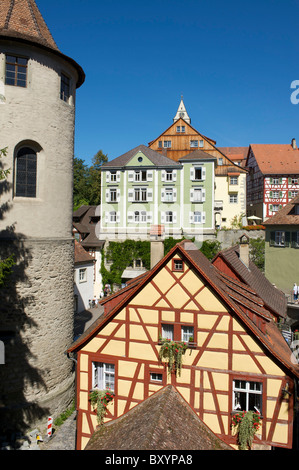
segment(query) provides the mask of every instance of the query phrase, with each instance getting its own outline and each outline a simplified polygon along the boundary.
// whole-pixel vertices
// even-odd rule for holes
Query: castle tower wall
[[[5,348],[5,364],[0,365],[0,422],[2,431],[46,426],[48,416],[56,417],[69,406],[74,396],[74,366],[64,353],[73,340],[74,299],[73,294],[74,272],[74,249],[72,235],[72,195],[76,88],[82,83],[84,74],[78,65],[55,49],[38,43],[34,39],[1,35],[0,31],[0,138],[0,149],[7,146],[7,156],[1,160],[4,167],[12,170],[0,189],[0,260],[14,253],[16,262],[12,275],[0,292],[1,319],[0,338]],[[19,159],[20,152],[29,148],[36,156],[35,196],[20,194],[19,183],[22,168]],[[28,59],[26,71],[27,77],[26,86],[17,86],[6,83],[7,57],[19,57]],[[61,96],[61,79],[67,77],[69,84],[69,96]],[[31,13],[35,2],[19,0],[12,5],[20,5]],[[27,169],[28,179],[32,177]]]

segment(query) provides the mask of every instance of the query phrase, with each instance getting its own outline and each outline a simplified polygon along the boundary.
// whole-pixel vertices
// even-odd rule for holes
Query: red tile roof
[[[299,213],[295,213],[295,206],[299,207],[299,195],[298,195],[294,198],[274,215],[269,219],[262,223],[267,227],[267,226],[276,225],[298,225],[299,227]]]
[[[28,39],[34,42],[36,42],[57,50],[58,48],[41,14],[34,0],[1,0],[0,5],[0,35],[10,36]]]
[[[168,450],[172,451],[183,450],[235,450],[210,430],[199,418],[189,405],[172,385],[168,385],[145,400],[117,419],[104,424],[98,427],[86,446],[85,450],[122,450],[126,451],[139,450]]]
[[[254,155],[260,171],[264,174],[299,174],[299,149],[293,149],[292,145],[282,144],[251,144],[250,147]]]
[[[76,241],[78,240],[75,240],[75,264],[90,263],[94,263],[95,260],[94,259],[81,245],[81,244]]]
[[[68,350],[68,353],[75,352],[79,350],[125,306],[129,304],[130,300],[139,293],[146,283],[150,281],[161,268],[178,252],[186,261],[190,263],[200,276],[202,276],[223,302],[227,305],[228,309],[236,315],[252,333],[257,340],[269,351],[271,355],[295,375],[299,378],[299,365],[292,363],[290,349],[274,321],[272,320],[268,310],[265,306],[263,301],[252,288],[249,296],[248,294],[249,290],[247,285],[241,282],[238,283],[238,289],[234,288],[234,279],[227,283],[224,274],[210,262],[198,249],[192,242],[185,240],[176,245],[154,268],[149,271],[142,277],[141,282],[134,282],[127,291],[127,295],[122,296],[122,289],[118,294],[120,297],[118,302],[113,302],[110,309],[76,340]],[[264,325],[264,330],[261,330],[254,318],[260,318]]]

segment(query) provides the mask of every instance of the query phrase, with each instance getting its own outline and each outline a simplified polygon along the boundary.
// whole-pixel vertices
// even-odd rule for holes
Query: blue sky
[[[298,35],[299,0],[222,1],[218,0],[125,0],[35,0],[60,50],[77,61],[86,72],[86,82],[77,92],[75,156],[84,160],[89,166],[93,156],[100,149],[112,159],[140,144],[147,144],[162,133],[172,123],[182,95],[193,126],[200,132],[216,140],[218,146],[245,146],[251,143],[289,143],[294,136],[299,143],[299,105],[291,104],[291,81],[299,80]]]

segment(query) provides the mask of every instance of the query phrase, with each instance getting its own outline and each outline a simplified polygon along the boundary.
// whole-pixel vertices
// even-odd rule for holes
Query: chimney
[[[239,248],[240,260],[244,263],[247,268],[249,268],[249,237],[245,234],[244,234],[240,237],[239,241],[240,240]]]
[[[164,226],[162,225],[154,225],[152,226],[151,227],[150,233],[151,259],[151,269],[162,259],[164,258]]]
[[[291,142],[292,147],[294,150],[297,149],[296,143],[296,139],[294,137]]]

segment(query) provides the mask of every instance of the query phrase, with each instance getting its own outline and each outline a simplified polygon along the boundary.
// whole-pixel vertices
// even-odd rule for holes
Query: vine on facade
[[[93,390],[90,394],[90,399],[91,403],[95,408],[96,406],[97,413],[97,417],[98,423],[99,425],[103,424],[103,421],[107,411],[107,407],[109,403],[113,400],[114,396],[114,394],[109,390]]]
[[[232,426],[236,429],[238,437],[239,449],[242,450],[246,450],[251,449],[254,437],[256,433],[260,427],[261,423],[261,417],[258,412],[250,411],[243,411],[238,413],[234,414],[232,421]]]

